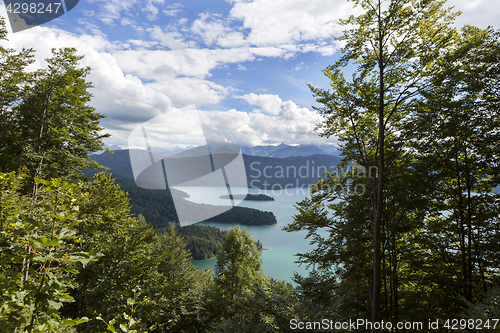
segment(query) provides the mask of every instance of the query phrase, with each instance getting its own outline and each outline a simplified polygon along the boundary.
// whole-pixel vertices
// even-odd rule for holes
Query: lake
[[[311,251],[314,247],[309,244],[309,240],[304,239],[307,231],[291,232],[286,232],[281,229],[293,221],[293,215],[298,214],[293,205],[305,198],[308,193],[307,188],[290,188],[286,190],[263,190],[250,188],[247,193],[258,194],[265,194],[273,197],[276,201],[242,201],[239,206],[273,212],[277,219],[277,224],[270,226],[244,226],[254,238],[261,241],[265,250],[261,251],[261,257],[265,274],[270,277],[290,282],[295,271],[304,276],[309,275],[304,265],[300,265],[294,262],[298,259],[294,254]],[[210,187],[195,186],[191,187],[176,187],[188,193],[192,202],[226,206],[230,205],[230,200],[218,198],[222,195],[227,194],[227,189],[223,187]],[[216,258],[204,260],[193,260],[193,263],[202,268],[209,266],[212,270],[216,263]],[[197,225],[213,226],[225,230],[234,226],[234,224],[211,222],[201,222]],[[232,194],[246,194],[247,188],[232,188]]]

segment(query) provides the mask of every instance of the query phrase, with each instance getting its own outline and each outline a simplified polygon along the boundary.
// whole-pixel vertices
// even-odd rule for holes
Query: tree
[[[220,321],[217,330],[222,331],[233,331],[238,327],[242,329],[250,322],[255,326],[261,319],[257,319],[252,315],[261,313],[253,311],[249,314],[246,310],[251,309],[248,305],[248,300],[255,296],[256,291],[260,288],[266,288],[268,284],[268,279],[264,274],[262,267],[262,262],[254,239],[246,229],[241,229],[237,226],[228,230],[223,237],[224,244],[217,254],[217,263],[215,267],[215,291],[209,299],[208,307],[209,311],[213,313],[214,321]]]
[[[142,217],[133,216],[130,212],[129,200],[126,194],[115,184],[109,174],[101,173],[95,175],[92,181],[84,183],[81,197],[76,198],[79,208],[77,218],[81,221],[77,227],[79,238],[73,245],[76,249],[85,251],[99,257],[98,260],[84,267],[80,267],[74,280],[76,288],[71,292],[75,302],[67,305],[63,310],[66,315],[72,317],[84,316],[89,317],[95,316],[95,311],[108,320],[121,317],[122,313],[127,310],[127,300],[131,295],[133,289],[144,276],[148,274],[156,258],[147,255],[147,245],[155,240],[155,233]],[[81,326],[87,332],[95,332],[101,324],[94,321]]]
[[[24,49],[20,52],[16,54],[14,49],[7,49],[0,45],[0,122],[2,125],[0,129],[0,172],[6,172],[14,170],[15,160],[14,156],[18,153],[11,142],[13,133],[17,133],[17,128],[14,123],[14,113],[12,109],[16,104],[20,102],[22,90],[29,81],[30,76],[25,70],[27,66],[33,62],[33,49]],[[4,19],[0,16],[0,42],[7,39],[7,32]]]
[[[331,228],[330,240],[318,240],[324,247],[323,255],[335,260],[342,260],[347,254],[363,281],[369,295],[372,322],[381,322],[381,294],[384,282],[384,260],[389,247],[398,248],[399,239],[397,235],[412,227],[409,223],[418,216],[419,199],[437,179],[423,170],[414,170],[415,174],[422,173],[423,184],[408,187],[403,175],[409,171],[413,156],[405,148],[404,120],[411,116],[412,106],[429,83],[435,72],[444,51],[453,45],[456,32],[450,26],[457,14],[442,8],[445,1],[423,1],[396,0],[385,2],[378,0],[355,0],[355,4],[363,7],[364,13],[339,22],[344,25],[354,25],[353,29],[347,30],[337,40],[345,43],[342,58],[323,72],[331,80],[332,92],[308,85],[323,107],[314,108],[327,117],[318,127],[323,130],[322,136],[337,136],[342,143],[343,168],[352,163],[362,171],[337,176],[331,175],[313,190],[313,199],[300,204],[300,215],[286,230],[308,229],[312,236],[319,227]],[[340,224],[327,217],[323,205],[341,197],[344,202],[329,205],[344,222]],[[340,69],[350,64],[358,67],[350,82],[345,78]],[[339,257],[336,248],[325,249],[328,245],[346,249],[346,255]],[[372,259],[362,268],[363,262],[370,254]],[[341,192],[339,188],[351,188]],[[371,250],[364,245],[370,244]]]
[[[224,236],[224,244],[217,256],[217,263],[215,269],[216,283],[223,298],[228,300],[231,305],[238,297],[242,297],[246,292],[250,292],[255,283],[259,283],[265,280],[264,273],[262,269],[262,262],[254,239],[246,229],[241,230],[239,227],[230,228]]]
[[[144,297],[138,301],[139,310],[138,317],[149,326],[157,326],[154,332],[204,332],[208,326],[205,310],[206,293],[213,287],[212,272],[207,269],[203,271],[191,262],[192,258],[183,240],[177,232],[175,227],[171,227],[170,232],[159,233],[148,249],[148,258],[154,258],[152,268],[149,273],[143,279],[142,293]]]
[[[71,276],[76,272],[75,267],[84,266],[95,259],[86,252],[73,249],[71,245],[77,238],[75,228],[79,221],[77,217],[78,208],[73,199],[79,194],[79,188],[75,185],[56,179],[50,181],[43,181],[45,186],[39,195],[42,203],[31,204],[30,196],[19,194],[23,176],[12,173],[0,173],[0,317],[1,325],[0,332],[46,332],[58,327],[73,325],[88,321],[88,318],[61,319],[61,310],[62,304],[75,301],[69,293],[73,286]]]
[[[491,192],[499,184],[498,151],[500,120],[498,113],[498,106],[500,99],[500,62],[497,56],[500,50],[499,33],[490,28],[483,30],[465,25],[458,38],[457,46],[442,58],[439,71],[423,94],[423,98],[416,106],[417,110],[407,131],[413,133],[410,137],[410,146],[417,151],[420,157],[432,161],[434,170],[443,170],[440,183],[435,189],[432,196],[438,200],[428,202],[436,209],[450,214],[433,217],[441,222],[440,228],[447,233],[441,241],[449,256],[455,257],[456,269],[461,272],[458,282],[462,289],[461,295],[469,302],[473,301],[473,286],[481,284],[484,290],[491,282],[486,276],[494,276],[486,273],[494,267],[484,261],[483,248],[493,246],[487,241],[493,229],[491,224],[500,213],[497,196]]]
[[[30,75],[29,84],[24,85],[19,99],[7,113],[5,119],[7,127],[15,130],[6,135],[5,141],[10,143],[4,150],[8,153],[1,162],[3,168],[11,170],[24,169],[30,177],[27,184],[35,198],[39,184],[32,180],[36,177],[46,179],[61,177],[72,180],[82,178],[81,169],[92,166],[98,167],[96,163],[88,159],[88,153],[103,149],[102,139],[110,135],[99,133],[104,129],[99,126],[99,122],[104,116],[96,112],[94,108],[88,105],[92,95],[88,90],[93,86],[85,80],[91,68],[79,68],[79,61],[84,57],[76,55],[76,48],[66,48],[59,50],[52,49],[53,57],[46,60],[48,64],[47,69],[41,69]]]

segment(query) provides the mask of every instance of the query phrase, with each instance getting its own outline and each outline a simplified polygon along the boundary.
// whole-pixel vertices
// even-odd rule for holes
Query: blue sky
[[[179,1],[157,0],[80,0],[79,4],[64,16],[38,27],[9,35],[5,45],[12,48],[33,47],[37,52],[33,69],[45,66],[43,59],[49,57],[51,48],[74,46],[86,57],[81,63],[94,68],[89,78],[94,84],[92,106],[108,117],[101,123],[112,136],[105,143],[128,147],[128,134],[136,127],[162,114],[192,105],[210,117],[222,136],[229,136],[240,145],[297,144],[333,144],[334,139],[319,138],[313,128],[323,119],[311,109],[315,102],[305,82],[327,88],[328,82],[320,71],[340,57],[339,47],[330,36],[341,34],[342,27],[337,25],[338,20],[356,12],[351,3],[344,0],[197,0]],[[496,0],[455,0],[447,2],[463,12],[456,25],[472,24],[484,28],[489,24],[494,26],[500,15]],[[172,123],[187,134],[181,138],[164,142],[164,146],[188,145],[191,128],[182,122],[182,112],[177,112],[179,118]],[[0,16],[7,17],[2,3]]]

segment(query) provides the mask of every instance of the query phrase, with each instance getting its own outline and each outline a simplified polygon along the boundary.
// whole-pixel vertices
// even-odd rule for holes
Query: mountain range
[[[247,179],[247,186],[253,188],[269,189],[275,185],[279,188],[308,186],[317,181],[320,176],[327,171],[334,171],[336,166],[341,160],[339,157],[325,154],[320,154],[305,156],[277,157],[247,155],[243,153],[243,159],[246,171]],[[113,154],[106,152],[100,155],[94,155],[90,157],[103,166],[110,168],[112,172],[130,179],[134,179],[133,171],[131,166],[129,150],[116,150]],[[193,169],[192,173],[198,173],[197,167],[203,167],[203,153],[206,153],[206,147],[196,147],[189,150],[184,150],[173,156],[175,165],[183,166],[188,166]],[[216,146],[212,151],[214,160],[222,160],[227,159],[228,154],[222,146],[219,151]],[[278,155],[279,151],[289,149],[284,147],[268,153]]]
[[[270,145],[266,146],[244,146],[240,147],[242,153],[249,156],[273,157],[278,158],[285,158],[297,156],[327,155],[338,156],[340,153],[336,145],[300,145],[294,146],[282,143],[282,144],[274,146]],[[193,146],[183,147],[176,146],[176,147],[169,149],[157,147],[151,147],[151,151],[154,153],[158,153],[166,157],[174,155],[177,157],[191,157],[205,155],[203,147],[197,147]],[[124,149],[115,145],[107,146],[105,147],[113,151]],[[212,153],[223,153],[220,151],[212,150]],[[95,154],[98,155],[105,152],[101,151]],[[196,154],[197,150],[200,154]]]

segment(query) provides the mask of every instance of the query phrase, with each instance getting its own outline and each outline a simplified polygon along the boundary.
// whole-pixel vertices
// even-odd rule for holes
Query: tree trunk
[[[457,178],[458,205],[459,221],[458,220],[460,232],[460,248],[462,264],[462,271],[463,279],[462,283],[463,289],[463,294],[467,299],[468,292],[467,283],[468,279],[467,272],[466,253],[465,244],[465,228],[463,218],[463,197],[462,192],[460,171],[459,154],[455,152],[455,158]]]
[[[385,165],[384,146],[385,139],[384,126],[384,60],[383,56],[384,49],[383,45],[381,4],[379,0],[378,7],[378,22],[379,26],[378,37],[378,61],[380,85],[379,88],[379,103],[378,126],[378,148],[379,152],[378,159],[378,176],[377,193],[375,205],[375,221],[373,221],[373,288],[372,311],[372,323],[380,322],[380,293],[382,285],[382,271],[381,262],[382,256],[381,237],[382,209],[384,201],[384,169]],[[378,332],[378,329],[373,328],[371,332]]]
[[[471,176],[469,172],[469,162],[466,148],[465,151],[466,184],[467,188],[467,248],[467,284],[467,292],[466,297],[469,302],[472,302],[472,270],[473,272],[472,263],[472,208],[471,193],[472,191]]]
[[[379,42],[379,57],[378,61],[379,67],[379,112],[378,121],[379,125],[378,142],[379,155],[378,168],[378,177],[377,192],[375,206],[375,217],[373,225],[373,244],[374,248],[373,255],[373,287],[372,310],[372,323],[380,322],[380,307],[381,285],[381,227],[383,200],[384,174],[385,159],[384,152],[384,143],[385,139],[384,126],[384,67],[382,53],[383,55],[383,40],[381,24],[381,5],[379,0]],[[373,328],[371,332],[378,332],[378,329]]]

